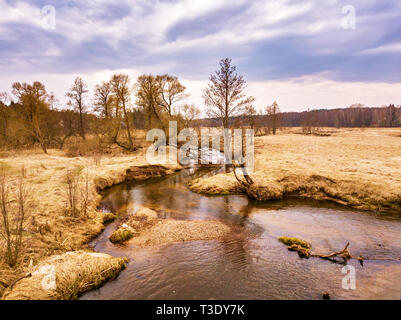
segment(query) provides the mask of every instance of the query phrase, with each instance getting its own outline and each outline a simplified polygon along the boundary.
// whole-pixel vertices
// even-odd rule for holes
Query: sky
[[[220,59],[230,57],[247,82],[246,93],[256,98],[256,106],[260,111],[276,100],[282,111],[302,111],[307,109],[346,107],[358,102],[371,107],[401,103],[401,1],[385,0],[199,0],[129,0],[112,1],[108,0],[70,1],[34,0],[28,1],[0,0],[0,91],[10,91],[13,81],[30,82],[38,80],[44,83],[48,91],[54,92],[62,107],[66,101],[65,95],[76,76],[82,76],[92,90],[96,83],[108,80],[114,72],[127,72],[134,82],[137,76],[144,73],[163,74],[168,73],[178,77],[190,93],[189,101],[203,109],[202,91],[206,86],[210,74],[216,70]]]

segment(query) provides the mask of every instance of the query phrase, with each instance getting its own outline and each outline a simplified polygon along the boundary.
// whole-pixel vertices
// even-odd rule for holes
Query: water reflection
[[[266,203],[254,202],[241,195],[219,196],[207,196],[191,193],[185,184],[195,177],[214,173],[206,170],[190,169],[165,178],[153,179],[145,182],[115,186],[106,192],[101,207],[105,211],[132,212],[136,206],[144,205],[155,209],[161,218],[188,219],[215,219],[223,221],[231,226],[233,231],[229,238],[219,241],[197,241],[140,249],[128,244],[124,246],[115,246],[108,241],[108,237],[118,222],[108,226],[103,234],[92,243],[95,250],[118,256],[128,256],[132,261],[117,280],[85,295],[83,299],[320,299],[323,292],[329,291],[333,299],[401,299],[401,262],[389,260],[401,258],[401,220],[378,217],[367,213],[357,212],[331,203],[296,199]],[[298,255],[288,251],[276,238],[283,235],[299,237],[312,243],[314,251],[325,253],[342,249],[349,240],[351,254],[358,256],[361,252],[365,257],[386,259],[367,260],[363,267],[351,260],[357,271],[357,289],[348,291],[342,289],[342,266],[318,259],[301,260]]]

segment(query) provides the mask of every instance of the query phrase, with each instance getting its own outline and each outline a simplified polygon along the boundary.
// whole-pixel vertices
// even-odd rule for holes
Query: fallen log
[[[329,254],[325,254],[311,253],[310,251],[310,247],[306,247],[296,243],[287,246],[288,250],[297,252],[301,258],[305,258],[316,257],[327,260],[337,263],[345,263],[349,260],[354,258],[350,253],[348,249],[350,244],[349,241],[342,250],[334,252]],[[364,258],[361,254],[357,259],[362,266],[363,264]],[[342,261],[336,260],[337,256],[343,259]],[[288,238],[291,239],[296,239],[294,238]],[[280,237],[280,239],[284,237]],[[282,242],[284,241],[279,240]]]

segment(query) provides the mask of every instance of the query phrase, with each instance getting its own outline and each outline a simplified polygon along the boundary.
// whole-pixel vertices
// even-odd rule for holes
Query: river
[[[332,299],[401,299],[401,260],[401,226],[400,218],[383,217],[370,213],[356,211],[330,202],[295,199],[265,203],[255,202],[242,195],[209,196],[192,193],[185,183],[197,177],[216,173],[209,170],[192,168],[183,170],[173,175],[137,183],[126,183],[112,187],[104,192],[100,207],[104,212],[133,211],[141,205],[155,209],[161,218],[168,218],[188,220],[216,219],[229,224],[234,232],[225,240],[186,242],[139,249],[130,244],[120,245],[113,244],[107,239],[119,224],[118,220],[107,226],[105,231],[90,244],[96,251],[129,258],[130,262],[125,270],[113,281],[84,295],[81,299],[321,299],[323,293],[329,292]],[[355,290],[343,288],[342,283],[345,276],[342,272],[344,265],[316,258],[301,259],[297,253],[288,251],[284,245],[276,239],[280,236],[298,237],[312,243],[314,252],[327,253],[340,250],[350,241],[349,251],[355,256],[362,255],[369,258],[361,266],[356,259],[347,263],[355,268],[356,282]]]

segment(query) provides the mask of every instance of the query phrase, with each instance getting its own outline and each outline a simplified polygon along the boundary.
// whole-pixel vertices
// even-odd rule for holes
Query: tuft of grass
[[[109,240],[113,243],[122,243],[132,238],[137,234],[133,228],[122,227],[122,228],[117,229],[109,238]]]
[[[278,240],[279,241],[288,246],[290,246],[294,245],[294,244],[306,249],[310,249],[312,247],[311,244],[303,240],[293,237],[288,237],[282,236],[284,237],[279,237]]]
[[[103,224],[107,224],[112,222],[118,217],[115,214],[111,213],[104,213],[103,215],[102,213]]]
[[[11,290],[7,290],[3,298],[7,300],[33,299],[38,300],[47,300],[51,299],[64,300],[76,300],[83,294],[88,291],[99,287],[107,281],[114,280],[125,267],[128,262],[127,258],[116,258],[106,254],[84,251],[74,251],[50,257],[44,260],[32,269],[29,277],[24,278],[17,282]],[[55,277],[55,287],[44,288],[42,285],[44,278],[49,273],[42,271],[44,267],[47,270],[53,270]]]

